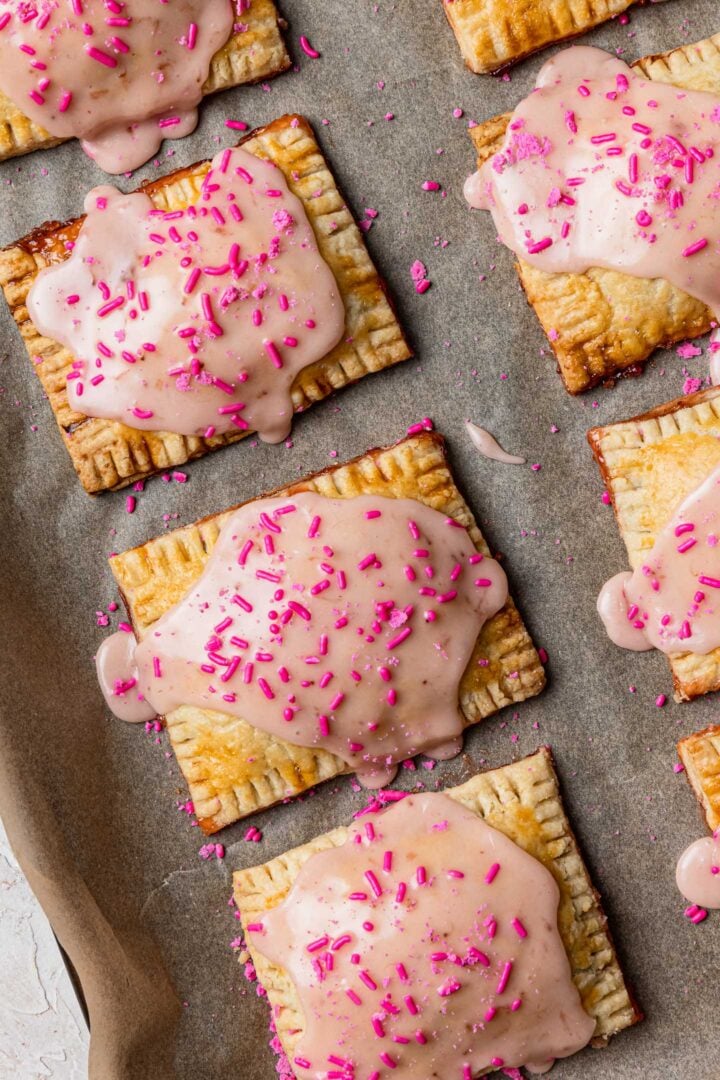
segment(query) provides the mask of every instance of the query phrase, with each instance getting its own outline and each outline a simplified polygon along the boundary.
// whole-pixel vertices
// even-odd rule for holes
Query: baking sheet
[[[676,854],[704,829],[686,781],[672,772],[675,740],[718,719],[718,698],[656,708],[657,694],[672,692],[663,656],[626,654],[609,643],[594,612],[595,595],[606,577],[626,567],[625,554],[584,435],[587,427],[627,417],[680,394],[687,374],[705,376],[706,358],[683,361],[673,352],[659,354],[641,377],[569,398],[488,217],[468,214],[460,189],[474,162],[466,125],[512,107],[531,85],[542,58],[532,58],[505,79],[480,78],[466,70],[438,0],[282,0],[299,69],[265,86],[233,90],[205,102],[196,134],[166,149],[122,188],[195,161],[231,142],[226,116],[258,125],[294,109],[310,117],[354,211],[378,210],[368,243],[394,294],[418,359],[368,378],[296,419],[291,449],[247,441],[187,466],[188,484],[149,482],[130,516],[122,493],[91,499],[80,488],[18,337],[2,306],[0,349],[3,691],[0,707],[0,808],[17,853],[82,981],[92,1019],[91,1075],[101,1080],[177,1077],[181,1080],[267,1080],[275,1075],[266,1004],[246,981],[229,944],[239,932],[229,901],[232,870],[270,857],[348,819],[367,799],[346,777],[252,820],[264,832],[261,844],[245,843],[242,822],[214,838],[227,846],[225,860],[199,858],[203,837],[177,805],[188,796],[166,739],[107,717],[95,680],[91,657],[105,633],[95,615],[117,598],[105,557],[164,531],[404,435],[407,425],[427,414],[448,438],[454,472],[491,545],[504,553],[514,594],[537,643],[549,652],[549,687],[540,697],[468,731],[464,756],[430,770],[403,771],[400,783],[449,786],[549,742],[557,758],[569,813],[608,911],[622,961],[648,1019],[600,1051],[587,1050],[552,1071],[561,1080],[719,1080],[720,1054],[713,1020],[720,992],[717,917],[698,928],[685,921],[673,878]],[[0,165],[0,244],[8,243],[47,219],[76,216],[87,188],[106,179],[73,143]],[[716,0],[674,0],[630,11],[629,24],[611,23],[584,38],[631,59],[705,37],[720,28]],[[462,427],[469,416],[540,468],[502,466],[477,456]],[[427,266],[432,289],[415,295],[409,267],[419,257]],[[296,47],[299,33],[307,33],[323,59],[311,61]],[[422,191],[426,179],[441,181],[447,195]]]

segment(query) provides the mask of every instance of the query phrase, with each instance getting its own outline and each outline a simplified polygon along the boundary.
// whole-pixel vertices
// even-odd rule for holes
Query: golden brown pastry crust
[[[639,0],[529,0],[442,0],[444,10],[457,39],[466,65],[476,73],[496,73],[551,44],[571,39],[624,12]]]
[[[170,740],[187,781],[200,825],[207,834],[292,795],[300,794],[324,780],[347,771],[345,764],[325,751],[292,746],[226,714],[186,706],[166,716]],[[426,432],[385,449],[376,449],[344,465],[338,465],[273,493],[290,495],[306,489],[336,499],[368,494],[416,499],[465,524],[475,545],[487,555],[490,551],[452,477],[446,459],[443,438]],[[161,536],[109,560],[137,635],[141,638],[164,612],[177,603],[202,571],[222,525],[231,510]],[[460,706],[468,725],[479,721],[501,708],[539,693],[545,682],[542,664],[512,599],[484,626],[460,687]],[[490,661],[485,667],[477,665],[480,658]]]
[[[242,22],[247,28],[244,32],[234,33],[227,43],[213,57],[208,78],[203,88],[204,96],[229,88],[270,78],[288,69],[292,65],[281,35],[281,28],[284,24],[272,0],[252,0],[251,6],[243,15]],[[67,140],[54,137],[23,114],[19,107],[0,92],[0,161],[41,149],[49,148]]]
[[[626,985],[607,926],[607,921],[562,805],[558,779],[550,750],[546,747],[514,763],[475,776],[466,783],[446,792],[543,863],[556,879],[561,895],[557,924],[570,961],[573,978],[587,1012],[597,1021],[593,1045],[604,1045],[610,1037],[643,1018]],[[348,830],[342,826],[265,864],[234,873],[234,894],[244,929],[283,901],[303,864],[315,853],[344,843]],[[291,1062],[302,1032],[304,1021],[297,992],[287,973],[250,948],[250,954],[273,1011],[273,1018],[284,1050]]]
[[[710,331],[712,316],[706,306],[662,279],[644,279],[596,267],[583,274],[549,274],[520,259],[515,266],[527,297],[548,337],[567,391],[576,394],[624,373],[633,373],[657,348],[668,347],[683,339],[696,337]],[[633,66],[649,79],[676,84],[683,88],[720,93],[720,34],[661,55],[641,59]],[[510,113],[489,120],[470,131],[480,166],[501,148]]]
[[[292,192],[301,199],[316,236],[321,253],[335,275],[346,310],[346,331],[340,343],[323,359],[299,372],[292,389],[293,406],[296,412],[370,373],[407,359],[411,354],[382,282],[319,147],[310,124],[301,116],[285,116],[249,134],[240,145],[257,156],[274,162],[280,167]],[[115,421],[86,417],[70,408],[65,382],[74,357],[58,343],[39,335],[27,313],[26,296],[41,268],[67,257],[65,242],[77,236],[83,218],[67,223],[50,222],[0,252],[0,284],[44,389],[83,487],[90,493],[120,488],[157,472],[174,467],[243,438],[249,433],[233,432],[208,438],[167,433],[139,431]],[[167,210],[182,208],[196,200],[209,163],[202,162],[141,186],[157,206]]]
[[[714,832],[720,827],[720,725],[715,725],[681,740],[677,745],[677,750],[692,788],[696,795],[709,829]]]
[[[641,564],[659,532],[683,500],[689,496],[720,463],[720,388],[712,387],[665,404],[629,420],[589,430],[588,440],[599,465],[604,482],[611,496],[621,535],[627,548],[630,565],[634,569]],[[668,656],[674,683],[676,701],[687,700],[720,688],[720,648],[705,655],[685,653]]]

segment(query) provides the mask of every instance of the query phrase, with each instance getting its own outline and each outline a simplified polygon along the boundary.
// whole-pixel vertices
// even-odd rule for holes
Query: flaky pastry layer
[[[227,43],[213,56],[208,78],[203,88],[204,96],[239,85],[255,82],[272,77],[288,69],[292,65],[281,35],[281,28],[283,24],[273,0],[251,0],[251,6],[242,14],[242,25],[247,29],[233,34]],[[29,119],[16,104],[0,91],[0,161],[57,145],[66,140],[52,136],[46,130]]]
[[[300,371],[292,387],[293,408],[297,412],[369,373],[378,371],[408,358],[411,354],[382,282],[310,126],[303,117],[287,115],[250,134],[240,145],[257,157],[274,162],[282,171],[292,192],[300,198],[317,239],[319,250],[334,274],[346,311],[346,330],[340,343],[324,358]],[[87,417],[71,409],[65,383],[74,358],[68,349],[38,333],[27,312],[26,297],[40,269],[67,257],[66,242],[77,235],[83,218],[65,224],[49,223],[0,252],[0,284],[44,389],[83,487],[90,493],[120,488],[159,471],[174,467],[247,436],[250,432],[234,431],[208,438],[163,432],[140,431],[116,421]],[[206,160],[141,187],[158,207],[168,211],[185,208],[198,199],[203,178],[210,167]]]
[[[551,44],[573,38],[624,12],[639,0],[496,0],[442,0],[444,10],[453,29],[467,67],[477,73],[494,73]]]
[[[706,306],[663,279],[644,279],[596,267],[583,274],[547,273],[519,258],[516,267],[522,286],[548,338],[567,390],[574,395],[639,366],[659,347],[668,347],[680,340],[699,336],[711,330],[712,315]],[[720,34],[705,40],[637,61],[633,67],[648,79],[720,95]],[[511,114],[503,114],[475,127],[470,133],[481,165],[500,150]]]
[[[678,753],[684,766],[688,780],[698,800],[709,829],[714,832],[720,827],[720,725],[713,725],[698,733],[686,737],[677,744]]]
[[[184,706],[165,717],[171,743],[188,784],[200,825],[207,834],[348,770],[344,762],[320,748],[302,748],[284,742],[228,714]],[[390,448],[373,450],[350,462],[309,477],[272,494],[290,495],[309,490],[334,499],[368,495],[415,499],[464,524],[478,549],[489,555],[489,550],[448,468],[442,437],[428,433],[404,440]],[[142,638],[165,611],[177,603],[200,575],[222,527],[232,509],[162,536],[109,560],[137,635]],[[460,687],[460,706],[467,724],[476,723],[505,706],[534,696],[544,687],[545,675],[536,651],[512,599],[483,627]]]
[[[545,865],[559,885],[561,896],[557,924],[570,961],[573,979],[586,1011],[596,1022],[593,1045],[604,1045],[609,1037],[637,1022],[642,1017],[628,990],[607,927],[607,921],[563,807],[558,780],[549,748],[542,748],[534,754],[506,766],[478,774],[464,784],[445,793],[461,803]],[[342,845],[349,831],[343,827],[331,831],[262,865],[234,873],[234,895],[244,930],[284,900],[304,863],[317,852]],[[267,993],[279,1037],[290,1062],[304,1030],[304,1019],[297,991],[287,972],[250,947],[250,953],[260,981]]]
[[[589,430],[588,439],[611,497],[621,534],[633,569],[642,564],[660,532],[678,507],[720,464],[720,388],[712,387],[658,407],[640,416],[618,423]],[[720,648],[707,654],[679,653],[668,655],[677,700],[687,700],[720,688]]]

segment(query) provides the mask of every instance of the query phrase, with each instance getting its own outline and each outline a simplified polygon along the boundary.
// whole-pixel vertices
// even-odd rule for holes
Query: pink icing
[[[248,933],[255,949],[286,971],[298,992],[302,1015],[302,1032],[291,1059],[296,1076],[320,1079],[335,1075],[362,1080],[414,1080],[431,1076],[467,1080],[494,1068],[527,1066],[536,1073],[585,1046],[593,1035],[596,1022],[584,1012],[558,928],[559,886],[543,865],[471,811],[444,794],[411,795],[368,823],[354,824],[342,846],[314,854],[302,866],[287,898]]]
[[[464,192],[471,206],[490,210],[501,240],[526,261],[548,272],[583,272],[592,267],[603,267],[646,278],[663,278],[700,300],[720,317],[720,101],[714,95],[644,80],[619,60],[596,48],[574,47],[562,51],[542,67],[534,91],[515,109],[501,150],[467,181]]]
[[[66,383],[71,406],[86,415],[114,419],[143,430],[165,430],[189,436],[255,429],[265,441],[277,442],[288,436],[292,419],[291,387],[297,372],[326,355],[343,336],[345,313],[334,275],[320,254],[304,208],[276,167],[239,148],[218,153],[205,177],[199,202],[182,211],[166,212],[154,209],[148,196],[140,193],[125,195],[108,185],[92,190],[85,200],[86,217],[70,258],[40,272],[30,292],[27,307],[39,332],[66,345],[77,359]]]
[[[486,458],[506,464],[524,465],[526,458],[508,453],[487,430],[467,420],[465,424],[470,439],[477,450]]]
[[[61,0],[4,0],[0,14],[0,88],[30,119],[58,138],[79,137],[87,154],[106,172],[121,173],[140,166],[157,151],[164,138],[188,135],[197,126],[197,109],[213,56],[229,39],[233,25],[233,6],[229,0]]]
[[[616,575],[603,587],[598,600],[598,610],[611,639],[622,647],[638,650],[657,648],[666,653],[685,652],[706,654],[720,645],[720,470],[716,469],[679,507],[665,527],[656,537],[652,547],[637,570]]]
[[[393,777],[398,762],[421,751],[442,759],[460,751],[463,723],[458,704],[459,685],[482,626],[507,600],[507,581],[499,563],[478,553],[464,528],[415,500],[369,497],[330,499],[305,491],[290,498],[266,498],[239,508],[224,526],[202,576],[181,601],[150,628],[120,673],[115,666],[109,682],[101,663],[97,670],[108,705],[118,714],[114,680],[135,681],[130,695],[140,692],[157,713],[165,714],[184,704],[234,714],[289,743],[322,748],[339,756],[368,786],[378,787]]]
[[[138,685],[137,675],[133,668],[136,641],[132,633],[119,631],[106,638],[101,645],[96,655],[96,668],[103,691],[113,711],[119,718],[132,723],[146,722],[154,719],[158,713],[144,697]]]
[[[678,861],[676,872],[676,880],[678,888],[682,895],[693,904],[705,908],[720,909],[720,831],[712,836],[704,837],[695,841],[683,852]]]

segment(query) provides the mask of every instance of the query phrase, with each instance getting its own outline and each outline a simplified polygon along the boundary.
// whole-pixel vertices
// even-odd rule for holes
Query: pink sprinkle
[[[683,257],[689,257],[701,251],[708,246],[708,241],[706,238],[702,238],[683,249],[682,254]]]
[[[400,632],[387,642],[387,647],[390,651],[397,647],[409,637],[412,632],[411,627],[404,627]]]
[[[519,938],[523,939],[527,937],[527,931],[519,918],[512,918],[511,923]]]
[[[118,65],[116,58],[93,46],[87,45],[84,48],[88,56],[107,67],[114,68]]]
[[[374,872],[370,870],[367,870],[364,875],[376,897],[380,897],[383,891]]]
[[[225,126],[230,129],[242,131],[248,130],[249,125],[241,121],[226,119],[225,122]]]
[[[305,35],[301,35],[299,39],[300,46],[305,54],[312,59],[320,59],[321,53],[314,49]]]
[[[500,869],[500,863],[493,863],[489,869],[485,877],[485,882],[490,885],[494,880],[498,873]]]
[[[418,885],[422,885],[426,884],[427,879],[426,870],[425,866],[418,866],[416,873],[416,879]]]
[[[528,254],[536,254],[541,252],[552,246],[553,242],[550,237],[544,237],[544,238],[536,242],[529,243],[526,245]]]
[[[498,995],[501,995],[506,989],[513,967],[513,961],[506,961],[503,967],[496,991]]]

